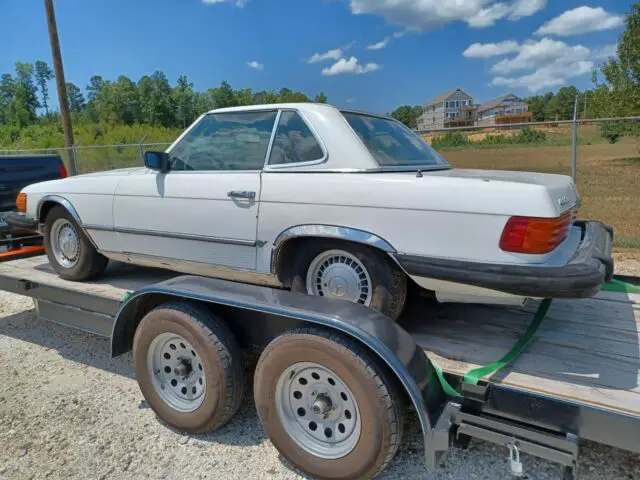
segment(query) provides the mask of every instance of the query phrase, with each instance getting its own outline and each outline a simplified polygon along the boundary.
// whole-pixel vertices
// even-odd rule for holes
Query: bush
[[[631,136],[640,137],[640,122],[626,122],[622,123],[605,123],[600,125],[600,130],[602,137],[606,138],[611,144],[615,144],[621,136]]]
[[[451,147],[458,147],[467,145],[470,143],[466,136],[458,132],[449,132],[442,136],[438,136],[433,138],[432,143],[433,148],[437,149]]]

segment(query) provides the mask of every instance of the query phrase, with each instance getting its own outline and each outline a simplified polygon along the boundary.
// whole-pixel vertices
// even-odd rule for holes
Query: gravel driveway
[[[209,478],[232,479],[302,479],[282,460],[262,432],[249,394],[239,414],[226,426],[214,434],[195,437],[183,436],[162,425],[146,405],[133,378],[130,355],[111,360],[107,340],[36,319],[29,299],[0,292],[0,371],[3,375],[0,387],[0,479],[62,478],[67,479],[194,479]],[[410,418],[406,436],[395,459],[380,478],[395,479],[488,479],[511,478],[506,471],[506,450],[474,440],[467,451],[453,449],[437,474],[426,471],[423,464],[422,443],[416,418]],[[587,443],[582,448],[581,479],[640,479],[640,457],[618,450]],[[526,475],[532,479],[560,478],[560,468],[554,464],[530,457],[524,457]]]

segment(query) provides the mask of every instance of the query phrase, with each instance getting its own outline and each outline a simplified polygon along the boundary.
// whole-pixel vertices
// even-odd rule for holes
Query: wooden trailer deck
[[[613,411],[640,417],[640,295],[604,292],[589,300],[554,301],[546,318],[526,351],[511,365],[493,375],[492,382]],[[430,358],[438,363],[445,372],[462,375],[473,368],[491,363],[504,355],[520,337],[533,318],[537,303],[521,308],[437,304],[423,299],[416,299],[407,308],[400,322],[414,337]],[[96,282],[76,283],[61,280],[50,268],[44,256],[0,264],[0,276],[21,279],[41,284],[94,295],[113,300],[120,300],[126,292],[175,276],[175,273],[117,264],[110,266],[105,277]]]

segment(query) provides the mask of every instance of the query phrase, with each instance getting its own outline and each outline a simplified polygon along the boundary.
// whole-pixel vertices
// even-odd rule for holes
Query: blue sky
[[[589,3],[584,0],[354,0],[111,0],[107,3],[83,0],[56,0],[55,5],[67,81],[84,88],[93,73],[112,80],[122,73],[137,81],[143,75],[162,69],[173,84],[179,75],[186,74],[199,91],[217,85],[225,79],[235,88],[278,89],[284,86],[312,95],[323,90],[332,104],[386,113],[401,104],[420,104],[444,90],[461,86],[481,103],[511,91],[521,95],[540,93],[572,83],[582,89],[591,86],[591,68],[612,52],[622,28],[622,16],[628,12],[632,1],[610,0]],[[2,47],[0,51],[0,72],[11,72],[15,61],[33,62],[39,58],[52,64],[42,0],[2,0]]]

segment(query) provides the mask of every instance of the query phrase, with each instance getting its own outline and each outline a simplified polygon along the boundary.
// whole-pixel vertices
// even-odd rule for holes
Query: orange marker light
[[[25,193],[19,193],[16,200],[16,204],[17,210],[24,213],[27,209],[27,194]]]

